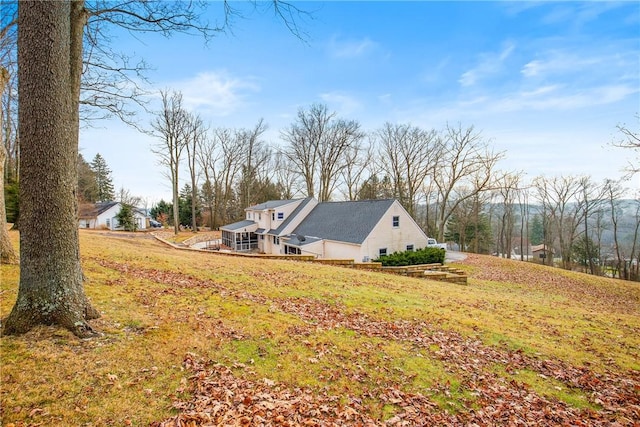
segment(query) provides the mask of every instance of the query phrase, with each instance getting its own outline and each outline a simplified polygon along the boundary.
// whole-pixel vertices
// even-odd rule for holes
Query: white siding
[[[323,241],[318,241],[308,244],[307,244],[301,247],[301,254],[304,255],[312,255],[322,259],[323,255]]]
[[[339,259],[351,259],[357,262],[361,261],[360,256],[361,247],[357,244],[353,244],[342,242],[324,240],[324,258]]]
[[[356,261],[361,260],[368,256],[370,260],[378,258],[380,248],[387,248],[387,255],[397,251],[405,251],[407,245],[414,245],[414,249],[418,249],[426,247],[427,241],[427,236],[420,228],[401,205],[396,200],[374,228],[363,244],[360,252],[360,256],[356,258]],[[399,227],[393,227],[393,216],[399,216]]]
[[[118,228],[118,223],[116,216],[121,208],[121,204],[117,203],[99,215],[96,220],[92,220],[92,228],[106,228],[114,230]],[[143,230],[147,228],[147,220],[146,216],[134,209],[134,220],[139,230]]]

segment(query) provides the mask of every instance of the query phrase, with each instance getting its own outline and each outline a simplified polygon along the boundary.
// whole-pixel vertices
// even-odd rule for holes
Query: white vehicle
[[[447,249],[446,244],[447,243],[438,243],[436,239],[432,238],[428,238],[427,241],[427,247],[436,247],[445,250]]]

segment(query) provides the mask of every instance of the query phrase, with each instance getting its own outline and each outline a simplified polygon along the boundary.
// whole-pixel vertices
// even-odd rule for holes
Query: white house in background
[[[337,202],[319,202],[313,198],[293,200],[271,201],[246,208],[246,220],[221,227],[222,233],[222,243],[238,251],[256,250],[268,254],[290,254],[313,255],[319,258],[330,258],[353,259],[357,261],[365,261],[398,251],[412,250],[427,247],[427,236],[396,199]]]
[[[78,215],[80,228],[117,230],[121,228],[116,217],[122,206],[120,202],[101,202],[99,203],[80,204]],[[149,219],[145,213],[135,207],[133,210],[134,216],[134,220],[138,230],[143,230],[149,227]]]

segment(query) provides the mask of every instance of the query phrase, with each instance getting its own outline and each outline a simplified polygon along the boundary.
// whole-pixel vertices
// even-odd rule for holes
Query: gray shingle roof
[[[315,200],[311,197],[309,197],[302,200],[302,201],[282,223],[277,229],[273,229],[269,230],[269,234],[280,235],[286,226],[293,220],[294,220],[301,210],[312,200]]]
[[[100,202],[93,204],[83,204],[79,206],[79,219],[90,218],[94,218],[98,216],[104,212],[119,203],[117,202]]]
[[[365,240],[382,217],[394,203],[394,199],[387,199],[383,200],[373,200],[342,202],[324,202],[318,204],[292,233],[296,235],[315,237],[332,240],[360,244]]]
[[[302,237],[294,234],[289,236],[288,236],[285,241],[288,245],[300,247],[313,243],[317,242],[322,240],[322,238],[312,237]],[[299,239],[301,238],[305,239],[302,241]]]
[[[264,210],[276,208],[293,202],[297,200],[272,200],[260,204],[248,207],[247,209],[252,210]]]
[[[257,225],[254,221],[248,220],[243,220],[238,222],[230,224],[220,227],[221,231],[222,230],[234,231],[245,227],[253,226]]]

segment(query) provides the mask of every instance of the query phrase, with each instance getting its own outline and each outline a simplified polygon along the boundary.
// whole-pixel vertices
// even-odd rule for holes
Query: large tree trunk
[[[4,144],[0,142],[0,264],[13,264],[17,263],[17,256],[10,241],[7,229],[6,218],[5,200],[4,195],[4,186],[5,164],[7,157],[7,153]],[[9,80],[9,73],[4,67],[0,67],[0,97],[1,97]],[[0,113],[0,129],[2,129],[2,116]]]
[[[65,327],[80,337],[91,336],[94,332],[86,320],[99,314],[90,305],[85,295],[79,253],[77,206],[77,122],[74,118],[73,96],[70,65],[70,22],[71,10],[69,2],[18,2],[19,124],[19,131],[21,139],[21,184],[20,283],[17,301],[4,325],[4,333],[24,333],[37,324],[55,324]]]

